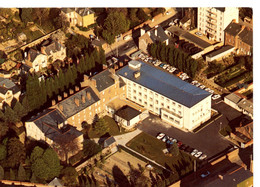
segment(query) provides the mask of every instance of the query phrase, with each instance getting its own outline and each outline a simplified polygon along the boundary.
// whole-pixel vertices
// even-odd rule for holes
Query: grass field
[[[152,136],[145,133],[141,133],[129,142],[128,141],[127,146],[134,150],[151,159],[171,170],[177,172],[175,172],[179,177],[184,175],[188,173],[193,170],[193,162],[194,158],[187,154],[181,151],[180,151],[178,156],[169,156],[164,154],[162,150],[166,148],[166,143],[165,143],[160,140],[159,140]]]

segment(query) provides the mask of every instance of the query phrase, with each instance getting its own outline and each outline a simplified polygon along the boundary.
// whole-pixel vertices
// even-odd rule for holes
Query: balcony
[[[216,31],[217,27],[216,25],[211,24],[207,24],[206,26],[208,29]]]
[[[217,16],[213,14],[209,14],[211,13],[207,14],[207,17],[210,19],[212,19],[216,21],[217,20]]]
[[[206,33],[207,32],[209,35],[213,35],[211,37],[215,35],[216,33],[217,32],[211,29],[207,29]]]
[[[207,18],[207,20],[206,20],[209,24],[213,24],[216,25],[217,21],[215,19]]]
[[[217,13],[213,11],[211,10],[213,9],[209,9],[206,11],[210,14],[214,14],[213,15],[217,16]]]

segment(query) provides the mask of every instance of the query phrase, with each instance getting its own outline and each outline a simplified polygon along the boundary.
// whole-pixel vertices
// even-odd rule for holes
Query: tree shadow
[[[114,165],[112,169],[112,173],[115,181],[119,186],[120,187],[130,187],[130,184],[127,178],[122,171],[118,166]]]
[[[170,171],[172,171],[171,167],[166,163],[165,162],[165,167],[167,170],[164,169],[163,172],[164,178],[168,178],[170,175],[171,174]]]
[[[150,170],[149,172],[149,176],[151,180],[153,186],[154,185],[158,182],[157,181],[152,172]]]
[[[107,132],[103,135],[102,135],[98,141],[99,144],[102,145],[106,139],[110,137],[111,135],[110,136],[109,132]]]

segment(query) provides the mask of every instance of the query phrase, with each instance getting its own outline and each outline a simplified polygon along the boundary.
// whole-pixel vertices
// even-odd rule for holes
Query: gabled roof
[[[222,12],[225,12],[225,8],[223,7],[216,7],[214,8]]]
[[[99,92],[100,92],[111,86],[115,84],[115,80],[111,77],[112,75],[112,73],[108,70],[110,69],[107,69],[99,73],[92,77],[92,79],[96,80],[96,87]]]
[[[163,42],[167,40],[168,38],[168,37],[161,26],[158,26],[157,28],[150,30],[150,38],[154,41],[152,42],[158,41]],[[156,31],[154,30],[157,30],[157,36],[155,33]]]
[[[116,115],[128,121],[129,121],[137,116],[141,114],[141,112],[127,105],[125,106],[124,106],[115,113],[115,115]]]
[[[130,68],[129,65],[124,67],[116,72],[119,74],[119,75],[139,84],[158,93],[179,103],[189,108],[195,105],[202,100],[211,95],[210,93],[197,87],[190,84],[174,76],[155,67],[145,63],[141,61],[137,61],[141,64],[141,68],[137,71],[140,71],[140,76],[137,78],[134,77],[134,74],[137,70]],[[133,61],[129,62],[130,63]]]
[[[110,146],[111,145],[116,142],[116,141],[112,135],[111,137],[107,138],[104,142],[104,146],[105,148]]]
[[[38,50],[36,50],[32,48],[29,49],[31,50],[29,50],[27,55],[26,58],[28,61],[29,59],[29,55],[30,57],[30,61],[33,62],[38,55],[40,53],[36,51]]]
[[[240,35],[238,35],[244,43],[249,44],[247,45],[253,46],[253,31],[250,29],[246,28],[240,33],[238,34]]]
[[[86,108],[99,101],[99,99],[98,97],[90,87],[86,87],[86,88],[63,100],[58,103],[57,106],[62,105],[63,109],[62,112],[65,117],[68,118],[76,114],[82,110]],[[79,104],[79,106],[78,107],[74,100],[78,100]],[[90,100],[87,96],[87,93],[89,93],[91,97]],[[82,101],[83,96],[85,99],[85,103],[83,103],[83,99]]]
[[[56,41],[53,41],[47,40],[43,42],[42,45],[44,48],[45,46],[45,51],[47,55],[51,55],[51,52],[53,52],[53,53],[61,50],[61,44]]]
[[[75,11],[76,12],[80,15],[83,16],[87,15],[92,14],[95,12],[88,8],[62,8],[61,11],[65,13],[65,14],[70,13]]]
[[[61,180],[56,177],[47,185],[50,186],[60,187],[64,186]]]
[[[239,35],[237,34],[241,31],[242,27],[240,24],[233,22],[231,22],[225,29],[224,31],[233,36]]]
[[[229,95],[225,96],[225,98],[231,101],[236,104],[238,104],[241,99],[242,101],[242,98],[236,94],[234,93],[230,93]]]
[[[66,140],[68,138],[72,138],[72,140],[82,135],[81,131],[76,130],[76,128],[70,125],[66,125],[65,122],[66,120],[64,116],[56,109],[47,109],[47,110],[41,113],[36,116],[31,118],[28,122],[34,122],[35,125],[44,133],[46,137],[55,142],[57,141],[61,141],[62,139]],[[61,128],[57,127],[61,124],[63,124],[63,128]]]
[[[182,37],[192,43],[193,43],[199,47],[204,49],[210,46],[211,46],[211,44],[194,35],[189,33],[190,32],[187,32],[180,37]]]
[[[210,57],[213,57],[225,52],[231,50],[229,49],[236,48],[234,46],[226,45],[224,46],[223,46],[219,49],[215,50],[211,52],[206,56]]]
[[[0,77],[0,93],[5,94],[8,90],[12,90],[13,94],[14,94],[20,91],[20,90],[17,85],[12,82],[11,80]]]
[[[189,17],[185,16],[180,20],[180,23],[184,24],[185,23],[189,21],[191,19]]]

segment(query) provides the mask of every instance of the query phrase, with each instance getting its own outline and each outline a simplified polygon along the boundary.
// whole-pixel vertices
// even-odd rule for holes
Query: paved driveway
[[[223,102],[222,102],[214,106],[214,108],[219,110],[223,115],[214,122],[209,125],[197,133],[185,132],[173,127],[165,122],[161,121],[159,117],[151,115],[150,117],[145,119],[138,127],[141,130],[155,137],[160,131],[171,137],[175,138],[180,141],[189,146],[197,149],[208,155],[208,159],[209,158],[223,151],[233,145],[229,141],[222,137],[218,132],[222,126],[223,127],[230,122],[229,121],[241,115],[241,113],[230,107]]]

